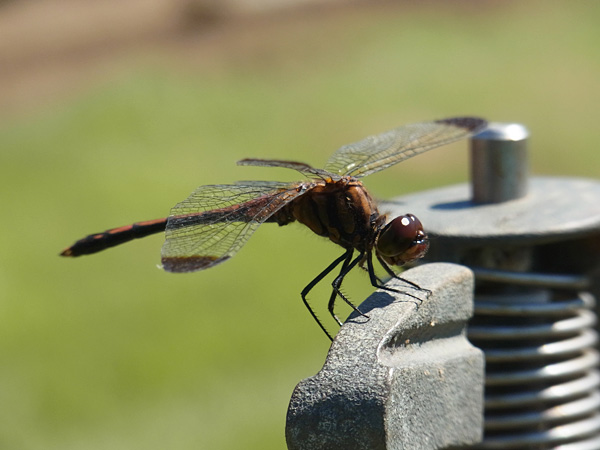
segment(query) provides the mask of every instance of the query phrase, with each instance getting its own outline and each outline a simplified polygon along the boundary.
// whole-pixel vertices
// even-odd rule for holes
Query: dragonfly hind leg
[[[322,330],[327,336],[333,342],[333,338],[324,326],[308,302],[306,297],[311,290],[326,276],[342,262],[347,265],[345,261],[352,257],[352,249],[348,250],[342,255],[335,260],[306,286],[301,292],[301,296],[305,306],[313,318],[317,323]],[[335,316],[333,317],[337,320]]]
[[[367,317],[341,292],[340,288],[344,278],[363,258],[364,254],[362,252],[352,261],[354,250],[350,248],[343,254],[335,260],[306,286],[301,293],[303,301],[310,314],[330,340],[334,339],[326,329],[323,324],[309,304],[306,297],[311,290],[326,276],[342,262],[342,267],[339,274],[332,283],[333,290],[328,303],[328,310],[335,321],[341,326],[342,322],[336,315],[334,311],[335,300],[338,296],[355,311],[362,316]]]

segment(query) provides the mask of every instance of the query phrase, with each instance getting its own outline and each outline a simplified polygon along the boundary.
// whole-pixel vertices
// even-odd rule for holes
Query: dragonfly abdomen
[[[99,233],[89,235],[77,241],[73,245],[62,251],[60,255],[73,257],[88,254],[92,254],[111,247],[116,246],[134,239],[143,237],[164,231],[166,227],[167,219],[163,218],[147,221],[139,222],[129,225],[112,229]]]

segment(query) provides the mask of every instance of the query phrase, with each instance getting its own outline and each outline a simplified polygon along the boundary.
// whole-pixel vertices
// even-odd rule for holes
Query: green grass
[[[320,166],[338,146],[404,123],[462,114],[478,114],[493,120],[522,122],[532,130],[531,165],[534,173],[599,177],[597,121],[600,113],[598,3],[548,3],[469,6],[401,7],[304,18],[301,25],[280,28],[254,54],[232,56],[213,66],[184,64],[172,55],[163,64],[135,58],[120,75],[51,110],[13,120],[0,128],[0,184],[4,220],[0,243],[0,447],[15,449],[284,449],[285,414],[292,389],[299,380],[319,370],[329,344],[302,306],[298,292],[341,251],[299,227],[263,226],[234,260],[205,273],[175,276],[156,269],[162,237],[152,237],[91,257],[68,260],[56,256],[61,249],[85,234],[134,221],[163,216],[198,185],[256,178],[294,179],[294,173],[234,166],[236,160],[247,156],[297,159]],[[417,158],[366,180],[377,196],[385,197],[466,180],[468,171],[465,143]],[[371,291],[365,277],[356,273],[345,288],[358,303]],[[311,296],[324,317],[325,288],[320,288]]]

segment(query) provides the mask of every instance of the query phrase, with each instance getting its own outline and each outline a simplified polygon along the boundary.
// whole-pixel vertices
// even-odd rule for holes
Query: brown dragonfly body
[[[286,205],[273,216],[274,221],[281,225],[285,225],[293,221],[297,221],[305,225],[318,235],[326,238],[346,249],[351,248],[361,251],[366,251],[374,242],[376,229],[384,222],[384,217],[379,215],[377,205],[361,182],[350,177],[343,177],[336,182],[328,180],[316,184],[312,189],[310,195],[305,195],[298,198]]]
[[[401,265],[422,257],[428,249],[427,237],[419,220],[410,213],[390,220],[378,211],[377,204],[359,179],[430,149],[465,137],[485,127],[486,121],[477,118],[461,117],[404,126],[343,147],[333,154],[323,170],[299,162],[275,160],[246,159],[237,163],[241,165],[289,168],[302,173],[309,181],[290,183],[267,181],[240,182],[230,185],[200,186],[190,197],[173,208],[168,218],[140,222],[87,236],[63,251],[61,256],[76,256],[93,253],[138,238],[166,230],[166,239],[162,252],[162,267],[169,272],[190,272],[210,268],[230,258],[242,247],[259,225],[268,222],[284,225],[297,221],[308,227],[316,234],[327,238],[345,249],[344,253],[307,285],[300,295],[311,314],[330,339],[330,335],[307,302],[307,295],[312,288],[341,263],[341,270],[333,282],[328,308],[334,319],[341,324],[334,312],[335,299],[339,297],[360,313],[340,290],[344,277],[357,265],[367,270],[372,285],[389,291],[397,291],[384,285],[375,273],[372,260],[374,254],[389,276],[398,278],[388,265]]]

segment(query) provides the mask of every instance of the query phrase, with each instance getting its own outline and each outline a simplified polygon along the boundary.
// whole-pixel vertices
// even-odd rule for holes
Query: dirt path
[[[315,14],[314,8],[293,8],[283,10],[279,1],[278,11],[266,13],[240,9],[235,12],[223,9],[222,3],[206,0],[105,0],[98,2],[91,0],[9,0],[4,2],[0,1],[0,117],[22,114],[79,92],[94,83],[100,82],[121,68],[129,65],[132,58],[150,59],[179,54],[208,65],[212,60],[257,50],[262,42],[274,40],[273,35],[301,24],[304,14]],[[319,8],[318,15],[324,15],[336,8],[334,0],[333,5],[325,9]],[[289,0],[304,6],[312,0]],[[268,8],[272,2],[265,0],[264,7]],[[274,14],[278,14],[277,20],[272,20]]]

